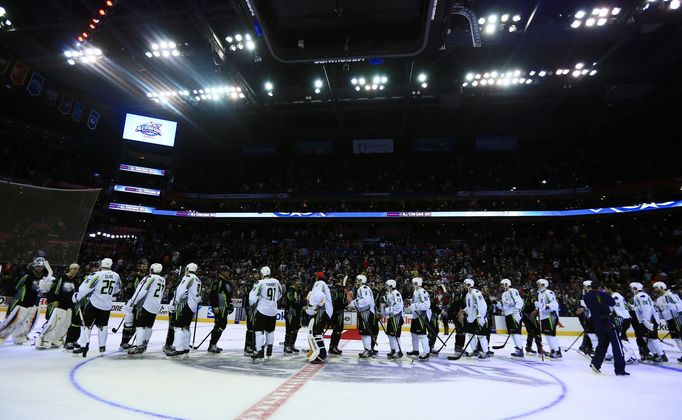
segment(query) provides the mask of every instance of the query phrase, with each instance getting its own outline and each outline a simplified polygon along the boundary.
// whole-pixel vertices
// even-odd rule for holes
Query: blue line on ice
[[[75,377],[78,370],[87,364],[98,359],[98,357],[92,357],[94,358],[89,358],[73,367],[69,374],[69,378],[71,382],[77,390],[88,397],[111,406],[122,409],[159,418],[177,420],[184,420],[180,418],[168,416],[128,406],[104,399],[84,389],[78,382]]]

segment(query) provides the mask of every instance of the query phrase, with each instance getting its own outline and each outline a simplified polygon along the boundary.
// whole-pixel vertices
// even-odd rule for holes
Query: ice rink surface
[[[375,359],[359,360],[357,355],[362,346],[358,340],[341,340],[343,356],[331,358],[326,365],[311,365],[305,361],[306,338],[303,330],[299,333],[297,347],[304,350],[297,355],[284,355],[279,344],[284,338],[284,327],[277,327],[273,358],[254,363],[242,353],[245,331],[244,325],[229,325],[218,345],[225,349],[219,356],[206,353],[207,343],[184,359],[167,359],[161,351],[166,335],[167,321],[156,321],[148,352],[141,356],[130,356],[118,351],[120,334],[109,334],[105,356],[98,356],[96,334],[92,336],[88,358],[76,357],[61,349],[38,351],[28,343],[18,347],[9,339],[0,349],[2,419],[133,419],[156,418],[201,419],[258,418],[290,419],[301,418],[348,419],[382,418],[387,419],[508,419],[519,418],[542,419],[639,419],[652,415],[658,420],[681,418],[679,393],[682,388],[682,365],[675,361],[681,354],[666,346],[670,362],[656,366],[643,364],[628,366],[631,377],[614,377],[612,364],[604,363],[602,376],[591,372],[588,359],[572,350],[565,353],[562,361],[540,361],[539,357],[526,357],[522,362],[509,357],[513,349],[511,342],[488,362],[464,358],[449,362],[445,357],[453,351],[453,337],[438,357],[424,363],[406,358],[399,362],[386,360],[388,341],[382,332],[379,337],[380,355]],[[196,344],[211,330],[213,325],[199,323]],[[404,353],[412,349],[409,333],[404,333],[401,342]],[[568,346],[575,337],[558,337],[563,347]],[[492,336],[492,345],[500,345],[507,336]],[[118,325],[120,319],[111,318],[110,327]]]

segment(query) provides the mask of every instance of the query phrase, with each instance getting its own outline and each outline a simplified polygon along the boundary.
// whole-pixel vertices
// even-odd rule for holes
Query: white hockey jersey
[[[249,305],[257,305],[257,310],[262,314],[268,316],[276,316],[278,312],[277,302],[281,299],[283,293],[281,283],[275,278],[270,278],[266,279],[262,279],[255,283],[249,295]]]
[[[87,299],[95,308],[106,311],[111,311],[113,295],[120,291],[120,278],[117,273],[107,269],[103,269],[88,276],[81,284],[77,293],[74,294],[72,298],[73,302],[76,303],[81,300]]]
[[[517,289],[513,288],[509,288],[509,289],[502,293],[501,300],[501,309],[505,316],[510,315],[515,313],[519,314],[523,307],[523,300],[520,295]]]
[[[357,290],[356,294],[356,298],[348,305],[362,312],[369,310],[370,312],[375,313],[375,302],[372,290],[367,286],[362,284]]]
[[[412,308],[413,312],[417,311],[420,315],[422,317],[426,316],[426,320],[430,320],[432,315],[430,297],[427,291],[420,287],[413,292],[412,301]],[[413,313],[413,319],[417,319],[418,315],[417,313]]]
[[[467,294],[465,298],[466,303],[465,312],[467,316],[467,322],[472,323],[478,318],[486,319],[487,313],[487,304],[482,294],[479,290],[472,288]]]
[[[310,307],[318,307],[326,312],[329,317],[331,317],[333,313],[333,309],[331,296],[329,288],[326,283],[322,280],[317,280],[314,284],[310,293],[308,296],[308,303]]]
[[[393,316],[402,315],[404,309],[404,305],[402,297],[400,293],[396,290],[392,290],[386,294],[386,304],[385,311],[388,316]]]
[[[558,315],[559,306],[554,293],[550,289],[546,289],[542,291],[538,291],[538,299],[535,303],[535,307],[539,310],[540,320],[548,319],[552,314]]]
[[[611,295],[616,303],[614,307],[614,311],[617,316],[626,319],[631,319],[630,314],[627,308],[625,300],[621,294],[615,292]]]
[[[634,295],[633,300],[633,304],[635,312],[637,318],[640,323],[647,322],[651,322],[654,312],[653,302],[647,293],[643,292],[639,292]]]
[[[655,303],[655,307],[657,312],[658,318],[666,321],[680,317],[679,316],[682,311],[682,302],[680,297],[668,290],[668,291],[657,299]]]
[[[173,298],[170,303],[172,305],[176,308],[176,311],[181,310],[182,305],[186,303],[192,312],[196,313],[200,302],[201,288],[202,282],[196,275],[189,273],[191,274],[185,274],[180,283],[177,287]]]
[[[141,306],[148,312],[154,314],[158,314],[161,306],[161,302],[165,288],[165,279],[157,274],[150,274],[140,281],[136,290],[132,297],[127,304],[129,306]]]

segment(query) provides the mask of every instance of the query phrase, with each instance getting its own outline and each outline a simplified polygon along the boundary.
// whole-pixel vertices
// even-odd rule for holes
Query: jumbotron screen
[[[170,147],[174,147],[177,127],[177,122],[151,117],[127,113],[126,116],[122,138],[128,140]]]

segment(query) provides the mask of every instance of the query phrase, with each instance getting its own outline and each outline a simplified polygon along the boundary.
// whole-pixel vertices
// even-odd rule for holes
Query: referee
[[[595,373],[601,373],[600,369],[604,360],[607,348],[611,344],[613,351],[615,372],[616,376],[626,376],[631,375],[625,369],[625,363],[620,341],[616,330],[611,320],[611,312],[613,307],[615,307],[615,300],[605,292],[600,290],[602,285],[597,281],[592,281],[591,288],[584,296],[584,302],[591,314],[589,322],[593,323],[594,330],[598,338],[598,344],[593,356],[590,366]]]

